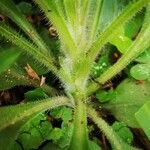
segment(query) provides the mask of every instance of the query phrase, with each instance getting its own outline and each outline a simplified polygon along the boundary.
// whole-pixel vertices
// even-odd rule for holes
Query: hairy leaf
[[[17,64],[15,64],[12,66],[7,70],[0,75],[1,84],[0,85],[0,90],[4,90],[9,89],[13,87],[19,85],[17,86],[21,85],[25,85],[30,86],[28,85],[34,86],[38,86],[38,82],[37,81],[30,78],[29,77],[23,68],[22,68]]]
[[[3,12],[3,14],[8,16],[9,17],[24,30],[29,37],[35,42],[33,43],[36,43],[38,47],[41,47],[39,48],[43,50],[40,52],[45,52],[45,54],[49,55],[50,58],[50,56],[46,45],[41,38],[37,33],[30,23],[27,21],[25,17],[18,8],[17,8],[12,0],[1,0],[0,3],[0,9],[2,14]]]
[[[15,106],[1,107],[0,110],[1,111],[0,130],[2,130],[7,127],[10,126],[14,126],[16,122],[20,121],[24,119],[41,111],[46,110],[50,108],[54,108],[59,106],[67,104],[67,99],[63,97],[55,97],[55,98],[51,100],[52,99],[40,100],[42,101],[33,102],[25,104],[20,104]]]

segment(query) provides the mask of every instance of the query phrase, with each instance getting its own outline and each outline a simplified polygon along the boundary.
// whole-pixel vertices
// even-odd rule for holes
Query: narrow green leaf
[[[149,101],[143,105],[135,114],[135,116],[139,124],[142,128],[149,139],[150,141],[150,124],[149,126],[150,120],[150,101]]]
[[[142,28],[142,32],[139,33],[138,38],[136,38],[136,39],[128,49],[124,55],[111,67],[98,78],[95,80],[101,84],[103,84],[110,79],[120,72],[122,70],[133,60],[147,48],[150,46],[150,40],[149,36],[150,32],[150,26],[147,25],[146,27],[148,28]],[[98,89],[98,86],[96,86],[96,83],[92,83],[89,88],[90,89],[89,92],[90,93],[95,90]]]
[[[25,104],[21,104],[13,106],[1,107],[0,110],[0,119],[1,117],[0,124],[0,130],[2,130],[6,128],[7,127],[11,126],[15,126],[16,123],[37,113],[48,109],[57,107],[68,104],[68,99],[64,97],[56,97],[51,99],[51,98],[35,102],[33,102]]]
[[[132,18],[135,14],[137,12],[143,7],[147,5],[149,2],[149,0],[139,0],[135,2],[133,2],[126,7],[122,12],[111,24],[98,38],[92,45],[90,49],[89,48],[88,56],[91,57],[92,60],[94,60],[98,54],[100,49],[101,49],[104,44],[109,41],[111,37],[118,29],[118,27],[121,27],[126,22]]]
[[[103,134],[104,133],[111,144],[113,149],[118,150],[138,150],[138,149],[131,146],[124,142],[121,138],[115,131],[116,130],[112,130],[114,129],[106,123],[98,114],[92,107],[87,107],[87,109],[89,117],[93,120],[100,130],[102,130]]]
[[[26,18],[21,12],[15,5],[13,1],[11,0],[1,0],[0,3],[0,7],[1,13],[2,13],[7,16],[11,18],[18,26],[20,26],[31,39],[32,40],[33,40],[36,45],[37,43],[37,46],[41,49],[43,50],[40,52],[45,52],[45,54],[49,55],[50,58],[51,56],[49,54],[47,46],[43,41],[39,35],[37,33],[30,23],[28,22]]]
[[[12,87],[21,85],[32,86],[36,87],[40,85],[39,84],[36,80],[30,78],[27,74],[25,70],[26,69],[24,69],[17,64],[15,64],[12,66],[7,70],[0,75],[0,79],[1,83],[0,86],[0,90],[4,90],[12,88]]]
[[[66,12],[68,22],[71,26],[73,30],[73,32],[76,32],[77,28],[76,30],[77,26],[77,20],[76,16],[77,18],[76,12],[77,14],[76,9],[76,5],[75,0],[69,1],[71,0],[64,0],[64,4]]]
[[[34,45],[25,38],[19,34],[12,28],[5,24],[0,24],[0,34],[17,46],[20,47],[20,50],[23,50],[33,56],[33,58],[34,58],[41,63],[51,70],[55,73],[57,74],[58,73],[56,68],[53,64],[52,60],[51,59],[50,60],[48,56],[43,54],[39,49],[39,48]]]
[[[72,56],[70,57],[73,58],[77,55],[76,54],[77,50],[76,45],[74,41],[70,31],[69,30],[69,26],[68,28],[67,23],[64,19],[60,14],[57,6],[55,2],[55,1],[50,0],[48,1],[35,0],[35,3],[37,3],[41,9],[45,12],[46,15],[49,20],[50,21],[51,21],[58,32],[60,37],[60,38],[66,46],[67,48],[65,54]]]
[[[11,48],[2,52],[0,52],[0,62],[1,60],[0,69],[0,74],[4,72],[6,70],[10,68],[17,60],[21,53],[21,51],[16,48]]]
[[[99,29],[98,25],[100,18],[102,4],[102,0],[90,0],[89,4],[90,3],[88,10],[89,9],[88,15],[87,18],[87,28],[91,30],[85,32],[90,32],[86,35],[88,36],[89,37],[86,37],[90,39],[88,40],[91,45],[95,39],[97,35],[98,27]]]

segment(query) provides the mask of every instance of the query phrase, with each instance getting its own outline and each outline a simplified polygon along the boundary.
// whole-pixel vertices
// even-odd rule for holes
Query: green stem
[[[74,127],[73,134],[69,150],[88,150],[88,142],[87,127],[87,123],[86,110],[86,106],[85,106],[83,101],[80,99],[76,99],[76,105],[74,109]]]

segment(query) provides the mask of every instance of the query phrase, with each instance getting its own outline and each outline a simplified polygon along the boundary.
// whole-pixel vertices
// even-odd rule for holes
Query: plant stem
[[[83,100],[79,99],[76,99],[76,105],[74,109],[74,129],[72,138],[69,150],[88,150],[88,142],[87,127],[87,123],[86,110],[86,106],[84,104]]]

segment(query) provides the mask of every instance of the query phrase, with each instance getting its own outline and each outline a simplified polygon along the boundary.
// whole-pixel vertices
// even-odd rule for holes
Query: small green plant
[[[104,18],[108,18],[107,14],[108,8],[105,7],[110,3],[106,0],[36,0],[34,1],[44,13],[47,19],[54,27],[57,31],[60,43],[60,49],[56,57],[48,44],[49,41],[45,40],[37,32],[33,26],[29,23],[21,10],[16,6],[12,0],[0,0],[0,10],[2,14],[6,15],[15,23],[12,27],[8,22],[0,22],[0,35],[13,44],[13,48],[9,46],[0,52],[1,65],[0,66],[0,76],[1,82],[0,89],[2,90],[19,85],[29,85],[38,88],[34,91],[25,94],[27,98],[34,101],[22,104],[0,108],[0,114],[1,118],[0,123],[0,146],[4,149],[2,146],[8,142],[8,149],[11,149],[11,139],[22,138],[18,130],[29,118],[32,123],[32,117],[41,112],[52,109],[53,111],[59,107],[63,109],[61,106],[68,106],[73,112],[73,130],[70,136],[70,141],[63,148],[71,150],[87,150],[100,149],[100,146],[92,144],[88,135],[87,120],[88,116],[100,129],[105,135],[111,144],[113,149],[118,150],[133,150],[138,148],[133,147],[130,143],[122,139],[115,129],[108,125],[106,121],[102,119],[92,105],[91,95],[101,88],[103,84],[108,81],[119,73],[129,64],[150,46],[150,22],[149,17],[150,13],[149,4],[149,0],[142,0],[130,1],[125,7],[122,3],[122,9],[116,9],[114,17],[104,23]],[[132,91],[136,88],[141,88],[131,80],[126,80],[114,91],[110,95],[111,102],[109,96],[104,94],[100,99],[108,100],[108,103],[101,104],[101,107],[107,108],[116,116],[118,120],[122,120],[128,125],[133,126],[137,123],[134,116],[128,119],[130,111],[125,105],[129,103],[135,105],[136,98],[138,98],[138,106],[132,111],[133,115],[144,103],[148,98],[148,92],[146,96],[138,94],[130,101],[124,99],[128,93],[120,93],[124,90],[127,91],[127,88],[132,87]],[[109,46],[103,46],[110,43],[118,47],[123,54],[119,60],[113,65],[109,64],[107,60],[107,55],[103,58],[106,63],[106,67],[94,76],[93,72],[95,61],[104,49],[108,55]],[[124,27],[142,8],[146,8],[145,17],[140,31],[136,39],[132,40],[124,34]],[[50,86],[44,82],[44,77],[38,77],[50,71],[60,80],[65,92],[61,96],[55,88]],[[50,135],[42,134],[47,138],[55,141],[55,144],[61,146],[56,142],[62,134],[62,130],[56,129],[57,133],[53,130]],[[141,86],[146,93],[149,88],[149,84]],[[113,0],[112,3],[119,8],[119,2]],[[26,125],[21,129],[26,131],[30,125]],[[120,41],[122,38],[126,45],[122,45]],[[41,99],[37,101],[36,93],[41,93],[37,96]],[[141,103],[141,96],[146,100]],[[24,63],[22,57],[26,57],[26,61]],[[45,122],[44,128],[48,130],[46,124]],[[99,61],[100,67],[104,64]],[[18,32],[15,27],[20,28]],[[33,131],[37,134],[40,132]],[[112,94],[114,99],[112,101]],[[121,113],[123,109],[124,114]]]

